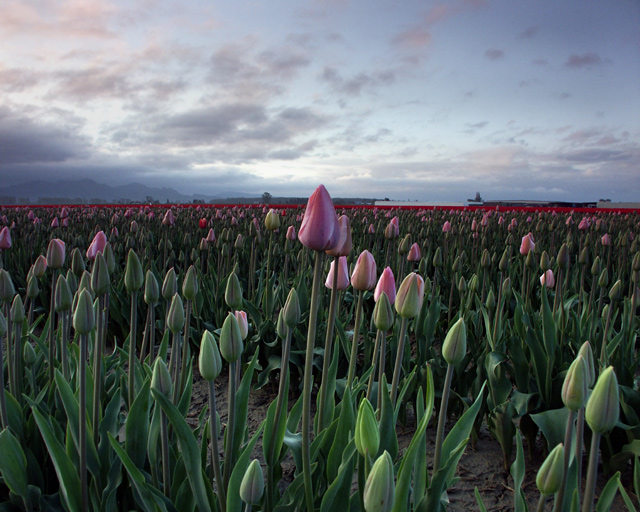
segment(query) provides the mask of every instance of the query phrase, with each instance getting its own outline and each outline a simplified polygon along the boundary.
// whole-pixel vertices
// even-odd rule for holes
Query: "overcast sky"
[[[3,0],[0,29],[0,183],[11,184],[37,179],[84,177],[111,184],[136,182],[172,187],[183,193],[215,193],[221,190],[307,196],[322,182],[333,196],[388,197],[399,200],[462,201],[479,191],[485,199],[640,200],[640,2],[636,0],[449,0],[439,3],[426,0],[224,0],[167,1],[163,0]]]

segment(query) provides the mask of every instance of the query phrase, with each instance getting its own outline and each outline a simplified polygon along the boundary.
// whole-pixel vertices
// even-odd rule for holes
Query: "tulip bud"
[[[523,237],[521,242],[520,251],[521,255],[526,256],[535,249],[535,245],[532,234],[529,233]]]
[[[329,195],[324,186],[320,185],[314,192],[309,199],[298,235],[298,237],[302,244],[310,249],[320,251],[325,251],[334,247],[339,241],[340,234],[338,221],[333,204]]]
[[[366,482],[363,497],[365,512],[388,512],[392,510],[395,498],[395,488],[393,463],[390,454],[385,450],[383,454],[376,460],[372,467]]]
[[[248,324],[247,313],[244,311],[236,310],[234,313],[239,326],[242,340],[245,340],[248,334]]]
[[[499,270],[504,273],[509,270],[510,248],[511,247],[507,247],[504,251],[500,261],[499,264]]]
[[[557,262],[560,268],[564,270],[568,268],[570,261],[570,252],[568,247],[566,243],[563,243],[558,253],[557,258]]]
[[[609,298],[612,302],[615,301],[619,300],[620,297],[622,292],[622,281],[619,279],[613,286],[610,291],[609,294]]]
[[[225,301],[228,307],[234,310],[241,309],[243,306],[243,300],[242,291],[239,280],[235,272],[232,272],[229,277],[227,281],[225,293]]]
[[[110,274],[113,275],[115,271],[116,267],[115,255],[114,254],[113,249],[110,243],[106,243],[103,254],[107,263],[107,267]]]
[[[8,302],[12,301],[16,293],[12,280],[8,272],[4,269],[0,269],[0,301],[8,303]]]
[[[9,228],[5,225],[0,231],[0,251],[5,250],[11,248],[12,244],[12,242]]]
[[[565,407],[572,411],[577,411],[585,405],[587,397],[587,368],[584,358],[579,354],[569,368],[565,377],[563,384],[561,396]]]
[[[183,295],[186,300],[194,300],[199,290],[198,281],[195,269],[193,265],[191,265],[188,270],[185,277],[183,282],[182,291]]]
[[[233,314],[229,313],[224,322],[220,334],[220,351],[222,356],[227,362],[232,363],[239,359],[244,349],[240,328],[236,318]]]
[[[172,266],[167,272],[164,279],[162,287],[162,294],[163,298],[167,301],[172,300],[173,296],[177,293],[177,277],[174,269]]]
[[[589,258],[589,254],[588,247],[585,246],[581,251],[578,260],[579,265],[584,265],[588,264]]]
[[[459,364],[463,359],[466,353],[466,326],[464,321],[461,317],[449,330],[442,345],[442,354],[445,360],[448,364],[455,365]]]
[[[372,406],[368,399],[364,398],[361,402],[358,411],[356,421],[354,437],[356,448],[360,454],[364,457],[368,454],[373,457],[378,451],[380,439],[379,430],[374,411]]]
[[[102,251],[95,256],[91,277],[91,288],[94,294],[97,296],[103,295],[109,291],[110,283],[110,277]]]
[[[27,284],[27,289],[26,291],[27,297],[33,300],[38,296],[40,291],[37,279],[35,275],[31,275],[28,279]]]
[[[434,254],[433,261],[433,266],[437,267],[438,268],[442,266],[443,265],[443,261],[442,252],[440,247],[438,247],[435,252]]]
[[[291,328],[295,327],[299,323],[301,314],[300,307],[299,298],[295,288],[292,288],[289,293],[283,309],[283,320],[286,325]]]
[[[171,376],[165,363],[161,358],[157,358],[154,364],[151,382],[151,388],[167,397],[171,396],[172,388],[172,383]]]
[[[340,256],[338,259],[338,270],[337,281],[336,286],[337,290],[345,290],[349,286],[349,282],[347,262],[346,256]],[[336,263],[335,258],[331,263],[329,272],[326,279],[325,286],[330,289],[333,289],[334,277]]]
[[[461,276],[458,282],[458,291],[462,294],[466,292],[467,288],[467,284],[465,279],[464,276]]]
[[[340,257],[347,256],[350,252],[352,248],[352,237],[349,219],[347,216],[343,215],[338,218],[339,232],[339,240],[334,247],[326,251],[327,254],[334,257]]]
[[[377,329],[383,332],[387,332],[393,326],[394,316],[393,309],[386,292],[383,291],[379,296],[374,308],[373,313],[374,323]]]
[[[604,434],[609,432],[616,426],[619,416],[619,392],[617,379],[612,367],[610,366],[601,373],[587,402],[585,410],[585,418],[589,426],[594,433]]]
[[[62,267],[64,263],[66,251],[65,244],[62,240],[58,239],[52,239],[49,243],[46,256],[47,263],[48,267],[54,269],[58,269]]]
[[[489,311],[494,311],[496,306],[496,299],[493,290],[494,289],[490,289],[487,295],[486,301],[485,305]]]
[[[540,260],[540,267],[543,272],[545,272],[551,268],[551,263],[550,258],[546,250],[542,253]]]
[[[87,289],[82,289],[78,294],[77,304],[76,305],[73,318],[73,325],[76,332],[81,335],[89,334],[93,329],[95,325],[95,316],[93,306],[93,300],[90,293]]]
[[[401,255],[408,254],[412,244],[412,238],[410,233],[406,233],[408,234],[403,238],[398,247],[398,253]]]
[[[351,283],[354,289],[360,291],[370,290],[374,288],[376,284],[377,273],[377,269],[375,260],[370,252],[365,249],[358,258],[351,279]]]
[[[258,460],[254,459],[249,465],[242,479],[239,492],[241,500],[250,505],[258,505],[261,499],[264,491],[264,479],[261,467]]]
[[[374,300],[377,302],[382,292],[386,294],[390,304],[394,304],[396,297],[396,292],[395,281],[393,273],[390,267],[386,267],[383,272],[376,286],[374,293]]]
[[[454,260],[453,264],[452,265],[452,272],[457,273],[460,269],[462,262],[461,256],[459,254]]]
[[[278,317],[276,325],[276,333],[279,338],[283,340],[286,338],[289,327],[287,325],[284,318],[284,309],[281,309],[278,314]]]
[[[416,243],[414,243],[409,250],[407,256],[407,260],[412,262],[416,262],[421,261],[422,256],[420,246]]]
[[[107,239],[105,234],[103,231],[99,231],[94,237],[87,251],[87,256],[89,260],[94,260],[97,254],[103,252],[105,247],[107,243]]]
[[[578,355],[583,357],[585,364],[586,373],[585,374],[586,383],[589,388],[594,384],[596,376],[595,369],[595,365],[593,352],[589,341],[585,341],[579,350]]]
[[[491,258],[488,249],[485,248],[482,253],[481,261],[481,265],[483,268],[487,268],[490,266],[491,262]]]
[[[20,295],[16,295],[13,300],[10,310],[10,320],[15,324],[21,324],[24,320],[25,317],[24,306]]]
[[[601,262],[600,257],[598,256],[597,255],[591,267],[591,273],[594,277],[595,276],[600,274]]]
[[[280,227],[280,218],[277,212],[272,208],[267,214],[265,218],[265,226],[267,230],[272,231],[277,231]]]
[[[23,355],[25,363],[28,367],[32,367],[36,363],[37,359],[37,355],[31,343],[24,343],[23,348]]]
[[[68,311],[71,309],[73,302],[73,297],[71,289],[67,280],[64,276],[60,275],[57,281],[55,293],[55,309],[57,313]]]
[[[35,262],[33,266],[33,272],[34,276],[38,278],[42,278],[46,272],[47,266],[47,262],[45,256],[39,255]]]
[[[144,274],[139,260],[137,255],[133,249],[130,249],[128,253],[127,263],[125,271],[125,287],[130,293],[138,291],[142,286],[144,282]]]
[[[551,451],[541,466],[536,477],[536,484],[539,490],[542,495],[552,495],[558,492],[563,481],[564,469],[564,448],[561,442]]]
[[[222,365],[220,353],[215,339],[209,330],[205,330],[203,334],[200,346],[199,361],[199,370],[202,376],[206,381],[211,382],[217,378],[221,371]]]
[[[398,290],[395,303],[396,310],[401,317],[406,318],[413,318],[418,315],[422,306],[424,298],[424,281],[422,277],[415,273],[411,273],[402,282]]]
[[[170,306],[167,316],[166,322],[168,327],[173,334],[177,333],[181,331],[184,325],[185,321],[184,309],[183,302],[179,294],[176,293],[173,297]]]
[[[555,278],[552,270],[548,269],[547,271],[540,276],[540,282],[542,286],[545,286],[550,289],[554,287],[555,283]]]
[[[609,281],[608,274],[608,269],[605,267],[600,274],[598,281],[598,286],[604,288],[608,285]]]
[[[632,261],[632,268],[634,272],[640,272],[640,252],[636,252]]]
[[[158,284],[157,280],[155,276],[151,270],[147,270],[145,277],[145,284],[144,299],[146,304],[152,306],[158,302],[160,293]]]
[[[532,249],[527,255],[525,261],[525,265],[529,268],[534,268],[535,266],[534,253]]]
[[[71,266],[72,270],[76,277],[80,278],[86,269],[84,260],[80,251],[76,246],[72,252],[71,258],[72,260]]]

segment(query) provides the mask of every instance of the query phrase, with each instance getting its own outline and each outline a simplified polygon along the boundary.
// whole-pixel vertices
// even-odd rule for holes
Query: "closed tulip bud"
[[[323,185],[320,185],[314,192],[309,199],[298,235],[298,237],[302,244],[310,249],[318,251],[325,251],[336,246],[340,238],[340,231],[337,216],[331,198]]]
[[[617,424],[619,417],[619,406],[620,408],[618,382],[612,366],[610,366],[601,373],[587,402],[585,413],[585,418],[589,426],[594,433],[605,434],[612,430]]]
[[[352,237],[349,219],[347,216],[343,215],[338,218],[339,232],[339,240],[334,247],[326,251],[327,254],[334,257],[341,257],[346,256],[351,252],[352,246]]]
[[[272,231],[277,231],[280,227],[280,218],[278,214],[275,209],[270,209],[265,218],[265,226],[267,230]]]
[[[398,222],[393,222],[393,219],[392,219],[386,227],[384,233],[385,239],[390,240],[394,240],[398,238],[399,234],[399,227]],[[396,219],[397,221],[397,217],[393,218]]]
[[[285,321],[284,314],[284,308],[279,311],[276,327],[276,332],[278,337],[283,340],[286,338],[289,327],[287,325]]]
[[[393,326],[394,316],[392,305],[385,291],[382,291],[379,296],[374,306],[373,315],[374,323],[377,329],[383,332],[387,332]]]
[[[159,286],[157,280],[155,276],[151,270],[147,270],[145,277],[145,282],[144,299],[146,304],[152,306],[158,302],[160,293]]]
[[[473,274],[467,285],[468,290],[473,293],[477,292],[479,288],[479,282],[477,274]]]
[[[609,298],[611,301],[615,301],[619,300],[620,297],[622,292],[622,281],[618,280],[613,286],[610,291],[609,294]]]
[[[374,292],[374,300],[377,302],[382,292],[386,294],[390,304],[394,304],[396,297],[396,289],[394,276],[392,271],[390,267],[386,267],[383,271],[381,276],[379,279]]]
[[[23,346],[23,355],[25,363],[28,367],[32,367],[36,363],[37,359],[37,355],[31,343],[25,343]]]
[[[481,265],[483,268],[487,268],[490,266],[491,262],[491,257],[489,253],[488,249],[485,248],[482,253],[481,261]]]
[[[33,272],[34,276],[38,278],[42,278],[46,272],[47,266],[47,262],[45,256],[39,255],[35,262],[33,266]]]
[[[10,310],[10,320],[14,323],[18,324],[22,323],[25,317],[24,306],[20,295],[16,295],[13,300]]]
[[[107,267],[110,274],[113,275],[115,271],[116,267],[115,255],[114,254],[113,249],[110,243],[106,243],[103,254],[107,263]]]
[[[223,324],[220,335],[220,351],[222,356],[227,362],[232,363],[239,359],[244,349],[240,328],[236,318],[233,314],[229,313]]]
[[[174,214],[172,210],[168,209],[165,214],[163,219],[162,224],[166,226],[171,226],[175,223],[176,219]]]
[[[600,274],[598,281],[598,286],[604,288],[608,285],[609,281],[608,274],[608,269],[604,268]]]
[[[370,252],[365,249],[359,256],[353,271],[351,279],[351,283],[354,289],[360,291],[370,290],[374,288],[376,284],[377,274],[377,269],[375,260]]]
[[[173,334],[177,333],[181,331],[183,327],[185,322],[185,318],[183,302],[179,294],[176,293],[173,297],[170,306],[167,316],[166,322],[169,329]]]
[[[540,276],[540,282],[542,286],[545,286],[550,289],[554,287],[555,283],[555,278],[552,270],[548,269],[547,271]]]
[[[412,242],[412,238],[410,233],[406,233],[408,234],[403,238],[398,247],[398,253],[401,255],[408,254],[411,248]]]
[[[467,288],[467,284],[465,279],[464,276],[461,276],[458,282],[458,290],[461,294],[462,293],[466,292]]]
[[[588,264],[589,260],[589,252],[588,247],[585,246],[581,251],[578,260],[579,265],[584,265]]]
[[[107,243],[107,238],[104,232],[101,229],[94,237],[87,251],[86,255],[89,260],[94,260],[97,254],[103,252],[105,247]]]
[[[188,270],[185,277],[183,282],[182,291],[183,295],[186,300],[194,300],[198,292],[199,288],[198,281],[195,268],[192,264]]]
[[[532,233],[529,233],[523,237],[521,242],[520,251],[521,255],[526,256],[535,249],[535,244],[533,240],[533,236]]]
[[[0,269],[0,302],[5,302],[7,303],[13,300],[13,298],[16,294],[14,285],[10,276],[8,272],[4,269]]]
[[[634,272],[640,272],[640,252],[636,252],[632,261],[632,268]]]
[[[171,396],[172,388],[172,381],[171,376],[165,363],[161,358],[157,358],[154,364],[153,369],[151,383],[151,389],[156,391],[167,397]]]
[[[95,325],[95,315],[93,305],[93,300],[90,293],[87,289],[83,289],[78,292],[77,301],[73,317],[73,325],[76,332],[81,335],[89,334],[93,329]]]
[[[603,246],[610,246],[611,244],[611,236],[607,233],[603,235],[601,239],[601,242]]]
[[[487,295],[486,302],[486,306],[489,311],[494,311],[496,306],[496,299],[492,289],[491,288]]]
[[[564,448],[561,442],[551,451],[541,466],[536,477],[536,484],[539,490],[542,495],[552,495],[558,492],[562,484],[564,472]]]
[[[225,292],[225,301],[228,307],[234,310],[241,309],[243,306],[243,298],[242,291],[239,280],[235,272],[232,272],[229,277],[227,281]]]
[[[60,268],[64,265],[65,257],[66,253],[65,244],[62,240],[58,239],[52,239],[49,243],[46,256],[47,263],[48,267],[55,270]]]
[[[301,314],[300,307],[299,298],[295,288],[292,288],[289,293],[283,309],[283,320],[286,325],[291,328],[295,327],[299,323]]]
[[[200,346],[199,359],[199,372],[206,381],[211,382],[215,380],[221,372],[222,366],[221,358],[217,343],[210,331],[205,330],[203,334]]]
[[[561,396],[565,407],[573,412],[577,411],[585,405],[587,397],[587,370],[584,358],[579,354],[569,368],[564,379]]]
[[[595,276],[600,274],[601,262],[600,257],[598,256],[597,255],[591,267],[591,273],[594,277]]]
[[[26,291],[27,297],[33,300],[38,296],[40,291],[37,278],[33,275],[28,277],[27,285],[27,289]]]
[[[166,272],[162,287],[162,295],[164,299],[168,301],[172,300],[173,296],[177,293],[177,277],[173,267]]]
[[[242,340],[245,340],[248,334],[248,324],[247,313],[244,311],[236,310],[234,313],[239,326]]]
[[[347,262],[346,256],[342,256],[338,258],[337,277],[337,290],[345,290],[349,285],[349,278]],[[333,289],[334,278],[335,268],[335,259],[331,263],[330,269],[326,279],[325,286],[330,289]]]
[[[106,262],[102,253],[101,252],[96,255],[91,275],[91,288],[94,294],[97,296],[103,295],[109,291],[110,283],[110,278]]]
[[[72,270],[76,277],[80,278],[86,269],[85,263],[80,251],[77,247],[72,251],[71,258],[71,266]]]
[[[453,264],[452,265],[452,272],[457,273],[460,269],[462,263],[460,255],[458,255],[454,260]]]
[[[200,251],[204,251],[208,250],[208,243],[206,239],[207,238],[202,238],[199,244],[199,247],[198,247]]]
[[[424,281],[422,277],[415,273],[411,273],[402,282],[398,290],[395,303],[396,310],[401,317],[406,318],[414,318],[420,311],[424,298]]]
[[[254,459],[249,465],[242,479],[239,492],[241,500],[250,505],[258,505],[261,499],[264,491],[264,479],[261,467],[258,460]]]
[[[568,247],[566,243],[563,243],[558,253],[557,258],[557,262],[560,268],[564,270],[568,268],[570,261],[570,252]]]
[[[414,243],[409,250],[407,256],[407,260],[413,262],[417,262],[421,260],[421,251],[420,246],[416,243]]]
[[[510,277],[507,277],[503,282],[502,288],[502,292],[505,298],[509,298],[511,296],[512,286],[511,282]]]
[[[464,321],[461,317],[449,330],[443,343],[442,350],[442,354],[445,360],[448,364],[455,365],[459,364],[463,359],[466,353],[466,326]]]
[[[435,252],[434,254],[433,261],[433,265],[437,268],[441,267],[443,263],[443,261],[442,252],[440,247],[438,247]]]
[[[12,244],[12,242],[9,228],[5,225],[0,231],[0,251],[5,250],[11,248]]]
[[[534,251],[530,251],[526,257],[525,261],[525,265],[529,268],[531,269],[535,267]]]
[[[354,437],[356,448],[360,454],[365,458],[367,454],[373,457],[378,451],[380,439],[379,430],[374,411],[372,406],[368,399],[364,398],[361,402],[358,411],[356,421]]]
[[[130,293],[138,291],[144,283],[144,274],[139,260],[137,255],[133,249],[130,249],[128,253],[127,262],[124,279],[126,288]]]
[[[540,269],[544,272],[545,272],[551,268],[551,263],[550,258],[547,252],[543,250],[543,252],[540,259]]]
[[[590,345],[589,341],[585,341],[579,350],[578,355],[583,357],[585,363],[586,373],[586,382],[588,387],[590,388],[593,386],[596,377],[594,357],[591,345]]]
[[[395,488],[393,462],[389,453],[385,450],[383,454],[376,460],[372,467],[366,482],[363,497],[365,512],[388,512],[392,510],[395,498]]]
[[[499,263],[499,270],[504,273],[508,271],[509,267],[510,253],[510,249],[508,246],[504,251]]]
[[[286,237],[287,240],[291,241],[295,241],[297,238],[295,227],[292,225],[290,225],[287,230]]]
[[[445,221],[442,228],[442,232],[446,234],[450,232],[452,228],[450,223],[449,221]]]
[[[64,276],[60,275],[57,281],[55,293],[55,309],[57,313],[65,312],[70,310],[73,304],[73,297],[71,289],[67,280]]]

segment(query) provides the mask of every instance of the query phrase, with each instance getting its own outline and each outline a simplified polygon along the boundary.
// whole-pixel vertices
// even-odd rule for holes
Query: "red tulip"
[[[206,229],[207,225],[207,219],[205,218],[201,218],[199,221],[199,227],[202,229]]]
[[[11,248],[12,244],[10,232],[8,227],[4,226],[0,232],[0,250],[4,249],[8,249]]]
[[[324,186],[320,185],[314,192],[309,199],[298,235],[299,238],[303,245],[313,250],[320,251],[325,251],[336,246],[340,238],[340,231],[337,216],[330,196]]]
[[[346,256],[342,256],[338,258],[338,267],[337,290],[343,290],[347,288],[349,284],[348,268]],[[335,260],[333,260],[325,283],[325,286],[330,289],[333,289],[333,283],[335,268]]]
[[[390,304],[394,304],[396,297],[396,292],[395,279],[392,271],[390,267],[386,267],[383,272],[376,286],[374,293],[374,300],[377,302],[380,295],[383,291],[386,294],[389,300]]]
[[[375,260],[372,254],[368,250],[364,250],[359,256],[353,271],[351,279],[351,283],[354,289],[359,291],[370,290],[374,288],[376,284],[377,274],[377,268]]]
[[[107,242],[106,234],[101,230],[96,234],[87,251],[86,255],[89,260],[94,260],[98,253],[103,253]]]

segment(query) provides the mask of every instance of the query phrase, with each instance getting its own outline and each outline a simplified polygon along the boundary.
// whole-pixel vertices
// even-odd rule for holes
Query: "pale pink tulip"
[[[245,340],[248,334],[248,323],[247,314],[245,311],[235,310],[234,314],[237,320],[239,326],[242,339]]]
[[[295,241],[297,238],[295,227],[292,225],[290,225],[287,230],[286,236],[286,240],[287,239],[291,241]]]
[[[580,230],[587,230],[589,227],[589,223],[587,218],[585,216],[580,222],[578,228]]]
[[[331,198],[325,187],[321,184],[309,198],[298,236],[301,243],[310,249],[318,251],[325,251],[336,246],[340,239],[340,232],[338,220]]]
[[[214,232],[213,228],[210,228],[210,229],[206,238],[206,239],[208,243],[212,243],[216,241],[215,233]]]
[[[451,230],[451,225],[449,221],[445,221],[442,228],[442,232],[445,233],[449,233]]]
[[[602,245],[605,246],[610,246],[611,244],[611,236],[607,233],[606,233],[602,236],[601,241]]]
[[[374,288],[376,284],[377,274],[377,268],[375,260],[372,254],[368,250],[364,250],[359,256],[353,271],[351,279],[351,283],[354,289],[359,291],[370,290]]]
[[[345,215],[343,215],[338,218],[340,237],[335,247],[327,250],[326,253],[331,256],[337,257],[338,256],[346,256],[350,253],[352,246],[352,239],[349,218]]]
[[[346,256],[342,256],[338,258],[338,265],[337,290],[343,290],[347,288],[349,284],[349,279],[347,261]],[[325,286],[330,289],[333,289],[333,283],[335,268],[335,259],[331,263],[330,270],[326,279]]]
[[[59,227],[59,221],[57,217],[54,217],[54,218],[51,223],[51,227],[55,228]]]
[[[546,286],[548,288],[553,288],[555,284],[555,280],[553,272],[550,268],[545,273],[540,276],[540,282],[542,286]]]
[[[98,253],[103,253],[107,242],[107,238],[104,232],[101,229],[95,236],[88,249],[86,254],[88,259],[93,261]]]
[[[526,256],[528,255],[530,251],[534,250],[535,246],[532,233],[530,232],[523,237],[521,242],[520,251],[521,255]]]
[[[421,250],[418,244],[414,243],[411,247],[407,256],[407,260],[413,262],[415,262],[420,261],[421,257]],[[477,232],[473,234],[477,235]]]
[[[392,271],[390,267],[386,267],[383,271],[381,276],[376,286],[374,293],[374,301],[378,302],[377,301],[382,292],[385,292],[391,304],[395,303],[396,295],[396,290],[395,279]]]
[[[166,226],[170,226],[174,225],[176,219],[174,214],[172,210],[168,209],[163,219],[162,224]]]
[[[8,249],[12,247],[12,242],[9,228],[5,225],[0,232],[0,250],[4,249]]]

